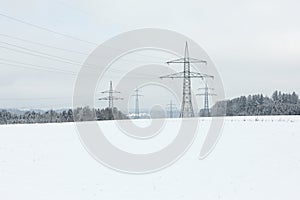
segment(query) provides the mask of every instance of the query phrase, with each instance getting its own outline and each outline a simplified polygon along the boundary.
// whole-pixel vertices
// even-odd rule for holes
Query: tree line
[[[245,116],[268,115],[300,115],[300,102],[299,97],[295,92],[291,93],[283,93],[279,91],[275,91],[270,98],[261,94],[243,96],[229,100],[220,101],[213,105],[210,111],[210,116]],[[42,112],[32,111],[27,111],[21,114],[19,114],[5,110],[0,110],[0,124],[17,124],[40,123],[55,123],[79,121],[109,120],[120,119],[128,119],[128,117],[116,108],[112,109],[108,108],[102,109],[92,109],[88,107],[81,107],[73,110],[72,109],[68,109],[61,111],[50,110]],[[203,116],[203,110],[200,111],[200,116]]]
[[[69,109],[61,111],[49,110],[44,112],[28,111],[22,114],[18,114],[10,112],[6,110],[0,110],[0,124],[19,124],[40,123],[60,123],[64,122],[83,121],[105,120],[122,119],[128,119],[127,116],[120,111],[116,108],[112,109],[108,108],[102,109],[92,109],[88,107],[81,107],[73,110]]]
[[[283,93],[279,91],[275,91],[271,97],[265,96],[261,94],[251,95],[247,96],[243,96],[229,100],[221,101],[217,102],[211,109],[211,116],[244,116],[267,115],[300,115],[300,103],[299,96],[295,92],[291,93]]]

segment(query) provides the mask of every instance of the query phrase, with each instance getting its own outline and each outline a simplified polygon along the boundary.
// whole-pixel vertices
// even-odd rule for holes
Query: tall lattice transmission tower
[[[209,88],[207,82],[205,83],[205,88],[199,88],[199,90],[204,90],[204,92],[203,93],[195,94],[199,96],[204,96],[204,101],[203,116],[205,117],[209,117],[210,115],[209,100],[209,96],[216,96],[216,94],[214,93],[209,92],[215,89],[213,88]],[[199,111],[199,116],[201,115],[201,111]]]
[[[176,103],[175,105],[172,101],[172,99],[168,105],[167,103],[167,108],[169,112],[169,118],[174,118],[174,112],[176,109]]]
[[[113,96],[114,93],[120,93],[120,92],[113,90],[113,88],[112,81],[110,81],[110,83],[109,90],[101,92],[101,93],[105,94],[103,93],[108,93],[108,96],[107,97],[99,98],[99,100],[105,100],[109,102],[109,107],[113,112],[114,106],[114,100],[123,100],[123,98]]]
[[[135,99],[135,117],[133,117],[137,119],[140,118],[139,102],[139,97],[144,95],[139,94],[139,89],[137,88],[133,91],[135,91],[135,94],[131,96],[137,97]]]
[[[213,78],[213,76],[196,72],[191,72],[190,67],[191,63],[203,63],[207,64],[207,61],[197,59],[189,57],[188,44],[186,41],[185,48],[184,56],[183,58],[175,59],[177,60],[168,61],[167,64],[179,63],[183,63],[184,68],[183,72],[176,73],[164,76],[159,77],[162,78],[172,78],[170,79],[178,78],[182,78],[183,80],[183,97],[181,107],[180,116],[181,118],[194,117],[194,112],[192,104],[191,85],[191,78],[202,78],[200,79],[209,78]]]

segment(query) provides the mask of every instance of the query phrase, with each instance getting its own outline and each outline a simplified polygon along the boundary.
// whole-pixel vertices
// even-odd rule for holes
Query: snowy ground
[[[198,158],[205,134],[210,122],[209,119],[200,119],[199,136],[187,154],[174,165],[162,171],[147,175],[129,175],[116,172],[108,169],[97,162],[83,149],[73,123],[60,124],[14,125],[0,126],[0,200],[17,200],[21,199],[40,200],[64,200],[68,199],[77,200],[99,199],[104,200],[172,200],[178,199],[187,200],[211,199],[246,200],[268,199],[277,200],[287,199],[292,200],[300,200],[300,117],[281,116],[279,117],[228,117],[225,122],[222,136],[214,151],[204,160],[199,160]],[[100,122],[100,126],[111,132],[110,139],[118,143],[118,132],[110,120],[106,122]],[[133,151],[139,148],[137,143],[134,149],[123,143],[118,145],[129,151]],[[175,127],[178,122],[176,118],[168,121],[172,126],[165,128]],[[160,148],[149,143],[144,145],[147,152],[149,147]],[[165,142],[166,138],[162,137],[156,139]],[[145,121],[141,120],[142,126]]]

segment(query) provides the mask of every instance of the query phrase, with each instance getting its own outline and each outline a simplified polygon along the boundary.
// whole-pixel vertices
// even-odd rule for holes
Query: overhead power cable
[[[58,56],[50,54],[35,50],[27,48],[22,46],[16,45],[9,43],[1,41],[0,42],[0,43],[10,46],[18,48],[26,51],[36,53],[34,54],[38,54],[45,55],[42,57],[46,56],[46,58],[51,57],[55,58],[56,61],[61,61],[65,60],[64,61],[69,63],[78,65],[82,65],[79,61],[75,61],[70,59]],[[0,47],[3,48],[3,46]]]
[[[80,66],[84,65],[88,67],[95,68],[97,68],[97,66],[93,64],[88,64],[82,63],[79,61],[74,60],[66,58],[59,56],[54,55],[39,51],[27,48],[22,46],[9,43],[8,42],[0,41],[0,43],[4,44],[8,46],[15,47],[13,48],[6,47],[4,46],[0,46],[0,48],[3,48],[8,50],[17,52],[19,53],[28,54],[32,56],[42,57],[43,58],[50,60],[52,60],[69,64]],[[141,61],[133,60],[121,58],[120,61],[125,62],[132,63],[137,62],[135,63],[143,62]],[[156,64],[160,64],[162,63],[156,62],[152,62],[151,63]],[[100,58],[105,56],[99,56]],[[13,49],[15,48],[20,48],[18,49]],[[23,50],[18,50],[21,49]],[[23,51],[24,50],[26,51]]]
[[[67,34],[58,32],[42,26],[31,23],[28,22],[14,17],[12,17],[8,15],[1,13],[0,12],[0,16],[1,16],[8,19],[15,21],[19,23],[20,23],[36,28],[45,31],[68,38],[82,42],[95,46],[99,44],[93,42],[78,38]]]
[[[41,30],[45,31],[68,38],[74,40],[75,40],[89,44],[94,46],[98,46],[99,44],[97,43],[82,39],[79,38],[74,36],[63,33],[56,31],[50,29],[45,27],[28,22],[24,20],[1,13],[0,12],[0,16],[13,21],[27,25]],[[105,45],[102,45],[113,50],[119,51],[123,52],[125,50],[123,49],[122,49]],[[167,58],[163,58],[151,55],[145,55],[138,53],[135,54],[148,57],[150,57],[162,59],[166,59]]]
[[[8,66],[7,65],[12,67],[19,68],[37,70],[41,70],[51,72],[55,72],[62,73],[75,76],[78,74],[68,71],[61,70],[55,69],[48,68],[50,69],[37,67],[35,65],[31,65],[27,64],[24,63],[23,65],[11,63],[1,62],[0,63],[2,65]],[[27,66],[22,66],[25,65]]]
[[[50,45],[41,43],[39,42],[28,40],[21,38],[5,34],[0,33],[0,36],[16,40],[32,44],[42,46],[48,48],[54,49],[67,52],[72,53],[74,53],[84,55],[89,55],[88,53],[84,52],[77,51],[69,49],[67,49],[63,48]]]

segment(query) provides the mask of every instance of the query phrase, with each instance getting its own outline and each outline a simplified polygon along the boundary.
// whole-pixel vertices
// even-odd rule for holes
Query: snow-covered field
[[[199,160],[198,158],[205,134],[210,123],[210,119],[200,119],[199,134],[195,142],[185,156],[172,166],[162,171],[146,175],[130,175],[116,172],[103,166],[96,161],[86,152],[81,143],[73,123],[57,124],[17,125],[10,125],[0,126],[0,200],[65,200],[69,199],[78,200],[98,199],[103,200],[190,200],[209,199],[248,200],[266,199],[279,200],[300,200],[300,117],[284,116],[268,117],[228,117],[225,121],[222,136],[213,152],[205,160]],[[121,148],[134,152],[140,148],[137,141],[130,141],[136,145],[119,142],[121,135],[112,121],[98,122],[108,132],[107,137]],[[148,151],[152,148],[159,149],[161,143],[143,141],[141,151]],[[178,119],[170,119],[167,123],[172,124],[165,129],[169,132],[179,123]],[[173,135],[163,134],[164,136],[152,140],[160,140],[162,144],[167,142],[167,138]],[[141,126],[148,121],[140,120]]]

